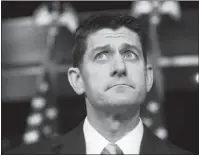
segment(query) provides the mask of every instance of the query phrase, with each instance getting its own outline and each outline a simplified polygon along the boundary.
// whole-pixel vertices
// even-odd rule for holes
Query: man
[[[80,95],[84,93],[87,112],[87,116],[83,122],[73,130],[67,134],[51,141],[41,142],[37,144],[28,146],[26,149],[24,147],[11,151],[11,153],[43,153],[84,154],[174,154],[189,153],[166,141],[162,141],[150,132],[143,124],[139,116],[140,106],[144,101],[147,94],[151,89],[153,82],[153,71],[151,65],[147,63],[146,53],[147,45],[147,37],[143,30],[142,26],[137,19],[130,16],[109,14],[105,14],[92,17],[85,21],[77,30],[75,36],[75,42],[73,54],[73,67],[69,68],[68,73],[68,79],[75,92]]]

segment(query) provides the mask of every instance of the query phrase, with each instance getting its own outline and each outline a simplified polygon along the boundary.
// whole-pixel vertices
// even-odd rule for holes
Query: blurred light
[[[39,132],[36,130],[32,130],[34,131],[30,131],[26,133],[25,133],[24,137],[23,137],[26,144],[29,144],[37,142],[39,139]]]
[[[162,14],[169,14],[172,18],[176,19],[179,19],[181,16],[181,14],[179,2],[171,0],[163,2],[161,6],[160,11]]]
[[[199,83],[199,73],[196,73],[194,78],[197,84]]]
[[[68,3],[64,5],[64,9],[65,9],[64,13],[60,16],[59,23],[64,26],[66,26],[73,34],[78,26],[78,20],[77,15],[75,11],[69,3]]]
[[[33,98],[31,105],[32,107],[36,109],[40,109],[44,107],[46,103],[46,100],[42,97],[37,97]]]
[[[133,8],[130,10],[132,10],[131,14],[135,17],[138,17],[143,14],[150,14],[148,13],[152,12],[152,7],[153,9],[152,4],[150,1],[135,1],[133,4]]]
[[[160,19],[159,16],[152,16],[151,21],[152,24],[159,24],[160,23]]]
[[[147,106],[147,110],[151,112],[152,113],[157,113],[159,109],[159,104],[158,103],[154,101],[150,101]]]
[[[64,9],[62,14],[59,14],[59,12],[55,10],[54,10],[51,12],[49,12],[48,7],[44,5],[38,7],[34,13],[34,19],[36,24],[42,26],[42,25],[45,26],[53,24],[58,24],[64,26],[66,26],[70,31],[74,33],[76,29],[78,26],[78,20],[76,11],[73,8],[69,3],[65,3],[67,4],[64,4]],[[59,9],[59,6],[56,6],[57,9]],[[58,2],[57,4],[59,4]]]
[[[161,127],[159,127],[159,128],[155,130],[155,131],[156,137],[157,135],[160,139],[164,139],[167,138],[168,134],[167,130],[165,128]]]
[[[49,86],[48,87],[48,83],[44,81],[44,82],[41,83],[39,88],[42,93],[43,91],[43,93],[47,91]]]
[[[32,114],[34,115],[30,115],[28,118],[28,124],[31,125],[37,125],[41,124],[43,118],[42,118],[41,114]]]
[[[178,67],[185,66],[198,66],[199,62],[199,59],[197,55],[193,55],[187,56],[189,55],[185,56],[186,55],[182,56],[178,56],[168,57],[163,57],[159,58],[158,63],[160,66],[164,67],[168,67],[172,66],[175,67],[180,66]]]
[[[133,3],[132,4],[133,6],[131,10],[131,14],[136,17],[138,17],[144,14],[149,14],[155,9],[159,12],[157,13],[165,14],[169,14],[172,18],[177,19],[179,19],[181,15],[180,7],[179,2],[171,0],[167,1],[161,1],[161,2],[158,0],[154,0],[152,1],[136,1]],[[152,20],[155,22],[158,23],[158,16]]]
[[[143,121],[146,126],[148,127],[152,126],[153,123],[152,119],[148,118],[144,118],[146,117],[142,118]]]
[[[57,112],[56,108],[50,108],[46,109],[46,115],[49,119],[53,119],[57,116]]]
[[[44,126],[42,130],[44,134],[48,135],[48,133],[49,135],[52,131],[49,125],[45,125],[47,126]]]
[[[35,18],[34,20],[37,25],[45,25],[43,26],[49,25],[52,21],[53,19],[51,15],[48,10],[47,6],[43,5],[39,7],[39,9],[38,7],[34,13],[34,18]]]
[[[56,27],[51,27],[49,30],[49,35],[52,36],[56,36],[58,33],[58,31]]]

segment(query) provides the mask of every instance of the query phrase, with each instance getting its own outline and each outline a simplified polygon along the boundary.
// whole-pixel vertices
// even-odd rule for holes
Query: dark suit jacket
[[[77,127],[65,135],[63,136],[58,137],[52,140],[45,141],[30,145],[26,146],[22,146],[6,153],[11,154],[38,154],[42,153],[49,154],[78,154],[86,154],[85,139],[84,140],[83,127],[83,122],[81,122]],[[191,153],[184,150],[170,143],[171,142],[161,140],[157,137],[145,126],[144,127],[144,133],[143,138],[141,143],[140,154],[191,154]],[[97,141],[96,144],[97,146]]]

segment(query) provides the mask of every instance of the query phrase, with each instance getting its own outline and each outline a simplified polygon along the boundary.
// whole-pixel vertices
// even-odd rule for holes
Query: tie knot
[[[119,154],[117,155],[122,154],[123,154],[122,150],[120,149],[118,145],[113,143],[110,143],[103,149],[101,154],[103,155],[104,154]]]

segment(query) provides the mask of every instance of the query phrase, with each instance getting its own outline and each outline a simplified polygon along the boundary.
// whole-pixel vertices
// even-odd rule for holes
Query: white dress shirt
[[[84,122],[83,129],[84,134],[85,138],[86,146],[86,154],[100,154],[102,151],[110,142],[102,136],[99,132],[95,130],[86,117]],[[143,134],[143,124],[141,119],[140,118],[138,125],[131,131],[115,143],[120,147],[124,154],[139,154],[140,152],[140,147]]]

